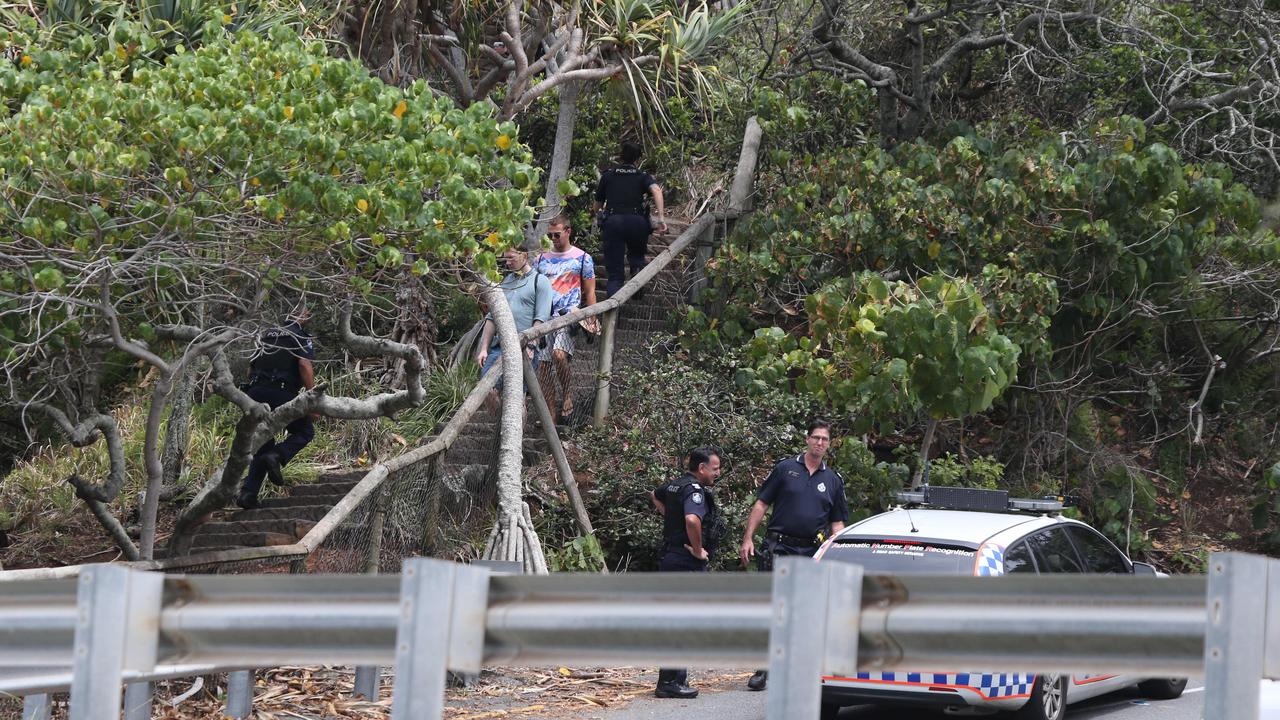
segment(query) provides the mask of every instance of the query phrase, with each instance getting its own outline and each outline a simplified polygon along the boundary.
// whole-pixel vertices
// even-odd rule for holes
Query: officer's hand
[[[664,222],[659,225],[658,231],[659,235],[666,235],[668,232],[668,225]]]
[[[709,556],[705,547],[701,548],[696,552],[689,544],[685,544],[684,546],[695,558],[704,562],[709,560]]]
[[[487,351],[481,351],[475,355],[474,359],[477,365],[483,366],[485,360],[487,356]]]
[[[740,559],[743,567],[747,568],[749,565],[750,558],[754,556],[755,552],[753,540],[750,537],[744,540],[740,549]]]
[[[318,412],[313,412],[309,414],[309,419],[313,422],[318,422],[322,415]]]

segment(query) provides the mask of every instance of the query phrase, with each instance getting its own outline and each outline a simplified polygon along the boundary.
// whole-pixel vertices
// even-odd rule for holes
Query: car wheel
[[[837,720],[840,711],[842,706],[838,704],[828,703],[821,703],[820,720]]]
[[[1180,698],[1188,682],[1186,678],[1162,678],[1143,681],[1138,684],[1139,691],[1149,699],[1166,700]]]
[[[1037,676],[1033,685],[1030,700],[1013,715],[1019,720],[1061,720],[1065,717],[1067,688],[1067,676],[1055,674],[1042,674]]]

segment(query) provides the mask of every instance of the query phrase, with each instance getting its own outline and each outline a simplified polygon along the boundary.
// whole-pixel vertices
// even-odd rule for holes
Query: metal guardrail
[[[1245,555],[1213,555],[1208,576],[1166,578],[1069,575],[989,578],[864,576],[860,566],[781,557],[774,574],[493,575],[486,568],[426,559],[409,559],[401,576],[161,576],[109,565],[87,568],[78,579],[8,584],[0,596],[0,692],[50,691],[62,681],[71,693],[71,720],[119,717],[122,682],[159,677],[188,667],[229,669],[299,663],[395,664],[394,720],[441,718],[446,670],[477,673],[485,663],[529,665],[620,664],[770,667],[769,720],[818,717],[820,697],[819,674],[936,667],[1015,668],[1024,671],[1133,673],[1148,676],[1206,676],[1205,720],[1258,720],[1258,680],[1280,676],[1280,561]]]

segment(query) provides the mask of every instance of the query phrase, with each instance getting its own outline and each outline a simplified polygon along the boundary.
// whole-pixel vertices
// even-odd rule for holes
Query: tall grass
[[[65,480],[73,474],[95,481],[105,477],[108,469],[107,449],[103,441],[79,450],[64,442],[52,442],[21,463],[0,483],[0,528],[8,531],[14,544],[0,558],[6,567],[74,562],[87,553],[111,548],[110,541]],[[394,419],[382,418],[366,421],[337,421],[322,418],[316,425],[316,439],[284,469],[288,485],[309,482],[327,470],[360,466],[395,455],[421,443],[457,410],[475,383],[477,369],[468,362],[463,368],[432,373],[425,380],[426,402]],[[191,413],[189,443],[184,466],[178,478],[179,502],[213,475],[225,460],[240,411],[217,396],[196,405]],[[133,522],[146,484],[143,454],[148,395],[140,391],[128,397],[113,413],[121,429],[126,461],[126,481],[118,497],[109,506],[126,525]],[[372,377],[380,368],[344,375],[329,382],[329,392],[335,395],[366,396],[380,391]],[[177,506],[162,504],[161,528]],[[268,483],[263,486],[264,495],[286,491]]]

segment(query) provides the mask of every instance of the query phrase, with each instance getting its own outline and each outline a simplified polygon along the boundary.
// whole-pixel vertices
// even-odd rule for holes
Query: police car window
[[[1053,528],[1032,536],[1026,541],[1034,554],[1040,573],[1083,573],[1085,570],[1070,540],[1060,528]]]
[[[975,548],[934,543],[920,543],[883,539],[849,538],[833,544],[827,550],[822,559],[859,564],[869,573],[892,574],[939,574],[970,575],[974,574]]]
[[[1036,569],[1029,548],[1025,542],[1020,542],[1011,547],[1004,555],[1004,570],[1005,574],[1020,573],[1035,573]]]
[[[1106,539],[1091,529],[1081,526],[1073,525],[1068,528],[1068,533],[1075,542],[1082,556],[1089,573],[1127,574],[1131,572],[1131,568],[1121,553]]]

